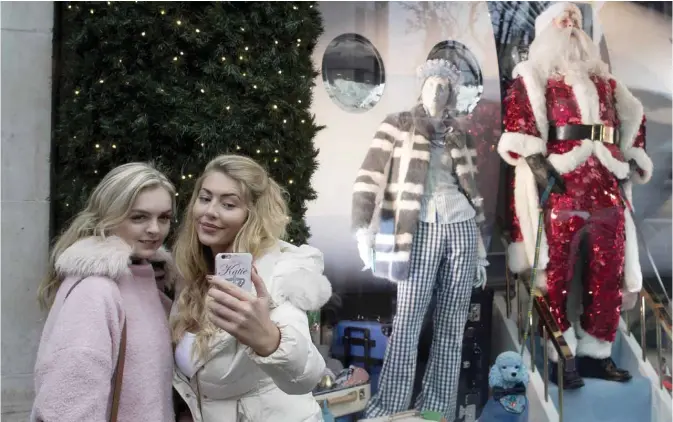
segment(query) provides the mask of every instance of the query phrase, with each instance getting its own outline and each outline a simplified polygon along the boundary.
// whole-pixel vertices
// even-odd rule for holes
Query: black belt
[[[551,141],[556,141],[575,140],[588,139],[594,141],[598,141],[606,143],[619,145],[619,131],[614,128],[598,124],[600,125],[569,125],[554,127],[556,126],[550,126],[548,139]]]

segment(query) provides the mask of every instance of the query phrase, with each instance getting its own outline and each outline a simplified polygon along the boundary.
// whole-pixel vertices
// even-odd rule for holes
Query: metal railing
[[[527,338],[525,346],[529,348],[531,361],[529,367],[532,373],[536,372],[536,343],[537,339],[536,330],[539,326],[542,338],[544,397],[546,403],[549,399],[549,360],[547,342],[550,341],[558,355],[557,369],[558,379],[558,404],[559,422],[563,421],[563,376],[564,370],[575,370],[575,358],[566,341],[560,328],[551,314],[549,306],[544,296],[538,289],[533,288],[533,313],[528,324],[530,334]],[[665,389],[664,382],[665,373],[663,373],[664,362],[662,353],[663,345],[662,333],[667,337],[669,345],[673,341],[671,325],[671,314],[666,307],[671,304],[665,304],[653,293],[648,285],[645,283],[638,299],[638,310],[641,328],[640,333],[640,343],[643,362],[647,361],[646,326],[646,310],[650,309],[656,322],[655,328],[657,355],[656,369],[658,377],[659,388]],[[506,311],[508,320],[512,318],[512,299],[517,300],[516,313],[516,319],[519,347],[522,347],[527,307],[522,293],[526,293],[526,299],[530,300],[528,294],[531,290],[530,271],[520,274],[512,274],[506,263]],[[627,311],[622,314],[626,323],[627,331],[626,335],[633,335],[629,329],[629,316]],[[501,238],[506,251],[509,244],[508,237],[505,233]]]
[[[545,402],[549,401],[549,369],[548,364],[549,360],[547,342],[550,341],[558,355],[557,369],[558,389],[558,404],[559,422],[563,422],[563,374],[566,369],[575,370],[575,358],[563,336],[562,332],[552,315],[547,301],[538,289],[533,288],[533,311],[528,325],[530,334],[527,338],[527,346],[530,352],[530,363],[529,368],[533,374],[536,370],[536,343],[537,337],[535,333],[538,323],[542,333],[543,371],[542,375],[544,384],[544,396]],[[523,300],[522,293],[526,293],[526,299],[532,299],[527,295],[531,291],[531,287],[530,272],[519,274],[512,274],[507,263],[506,268],[506,308],[507,318],[511,318],[512,308],[512,289],[514,289],[514,297],[517,302],[516,311],[516,319],[519,347],[522,347],[524,335],[527,305]],[[509,244],[509,238],[506,233],[501,238],[506,251]]]
[[[667,337],[668,345],[672,343],[671,314],[667,309],[668,303],[664,303],[653,293],[651,287],[645,283],[638,299],[638,311],[640,322],[640,336],[641,358],[643,362],[647,362],[647,321],[646,316],[648,307],[654,316],[655,322],[656,354],[657,354],[656,365],[653,365],[657,371],[659,388],[665,390],[664,381],[665,374],[663,373],[664,361],[662,353],[663,345],[663,341],[662,334]],[[627,329],[627,335],[633,335],[630,329],[629,319],[629,312],[624,312],[622,315],[626,323]]]

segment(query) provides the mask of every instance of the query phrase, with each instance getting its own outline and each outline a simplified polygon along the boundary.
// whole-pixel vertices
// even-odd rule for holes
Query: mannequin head
[[[444,59],[434,59],[428,61],[417,69],[418,75],[422,82],[421,93],[420,100],[427,113],[432,117],[441,117],[444,111],[450,104],[454,90],[458,82],[460,74],[455,65]]]
[[[577,72],[582,73],[590,73],[600,75],[607,73],[607,67],[601,59],[599,50],[588,34],[581,29],[582,15],[578,7],[570,3],[555,3],[537,17],[535,26],[536,32],[535,39],[530,46],[529,59],[536,64],[545,76],[566,75]]]
[[[441,115],[443,111],[448,105],[452,90],[451,84],[448,78],[443,78],[439,76],[431,76],[424,81],[421,93],[421,101],[428,114],[432,117],[437,117]]]

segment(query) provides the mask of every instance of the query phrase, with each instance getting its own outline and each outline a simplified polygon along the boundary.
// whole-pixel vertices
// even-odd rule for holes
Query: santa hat
[[[539,36],[553,21],[553,20],[561,15],[569,8],[574,8],[577,13],[579,13],[580,19],[582,15],[580,10],[575,4],[568,2],[556,2],[543,11],[535,20],[535,37]]]

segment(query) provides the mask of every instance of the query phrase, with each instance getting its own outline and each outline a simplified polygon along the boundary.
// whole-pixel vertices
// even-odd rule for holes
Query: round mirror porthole
[[[372,43],[361,35],[349,33],[337,36],[329,43],[323,56],[322,65],[322,77],[325,89],[333,102],[346,111],[355,113],[369,111],[380,101],[385,87],[385,69],[380,55]]]
[[[459,115],[463,115],[471,113],[479,102],[483,93],[483,78],[481,69],[476,57],[465,45],[456,41],[444,41],[435,45],[426,59],[445,59],[457,66],[461,73],[461,82],[457,92],[456,105],[456,110]]]

